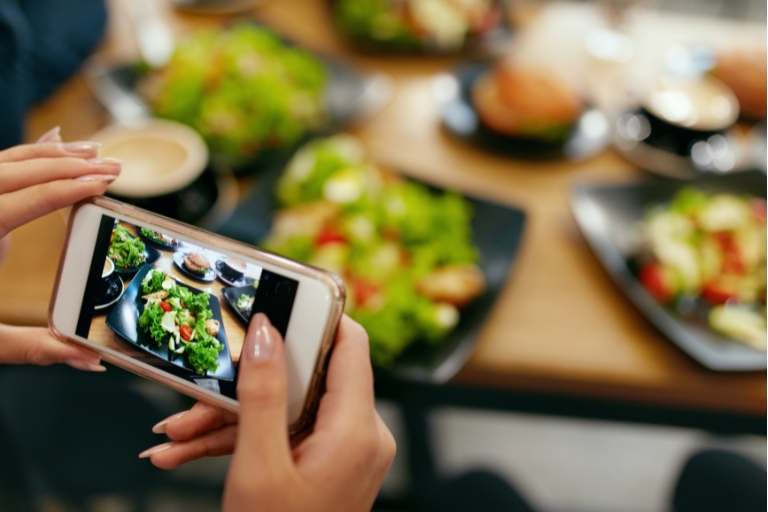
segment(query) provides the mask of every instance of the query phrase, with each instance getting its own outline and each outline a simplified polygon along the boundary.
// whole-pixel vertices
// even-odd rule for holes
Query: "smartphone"
[[[289,422],[291,434],[300,432],[312,424],[322,390],[331,347],[344,308],[345,292],[342,281],[335,275],[157,215],[114,200],[98,197],[81,202],[73,208],[49,311],[49,326],[57,337],[98,353],[104,360],[193,397],[234,412],[238,411],[237,392],[238,363],[247,327],[253,314],[264,313],[284,338],[289,384]]]

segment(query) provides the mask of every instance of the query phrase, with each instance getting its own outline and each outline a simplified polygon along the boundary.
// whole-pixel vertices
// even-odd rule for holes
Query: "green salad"
[[[461,308],[483,292],[485,284],[483,275],[477,265],[479,254],[472,240],[470,203],[456,193],[434,193],[424,186],[401,178],[383,170],[369,161],[360,143],[352,137],[341,135],[311,142],[297,152],[277,184],[276,195],[282,209],[277,212],[271,232],[263,244],[267,249],[335,272],[344,279],[347,290],[347,313],[366,328],[370,338],[372,359],[377,365],[387,366],[413,342],[439,342],[458,322]]]
[[[250,318],[251,313],[254,301],[254,297],[246,294],[241,294],[236,302],[235,306],[238,311],[247,318]]]
[[[116,269],[123,270],[128,270],[136,268],[140,266],[146,262],[145,245],[141,240],[135,237],[124,227],[120,225],[116,225],[112,232],[108,253],[108,257],[114,262]]]
[[[141,289],[144,294],[142,298],[146,301],[144,309],[139,318],[139,325],[160,347],[167,343],[170,354],[183,355],[198,374],[204,375],[208,372],[214,373],[218,368],[217,355],[225,347],[214,338],[219,333],[220,323],[212,318],[212,312],[209,308],[209,294],[205,292],[196,294],[186,287],[179,285],[161,270],[151,269],[141,282]]]
[[[206,141],[212,153],[225,155],[237,163],[253,158],[264,150],[289,146],[322,123],[325,117],[323,93],[327,78],[324,65],[310,54],[300,49],[288,46],[269,30],[244,23],[225,31],[205,31],[179,44],[169,64],[162,70],[146,78],[139,87],[152,106],[156,115],[186,124],[197,130]]]
[[[141,234],[159,244],[172,247],[177,247],[179,243],[178,239],[163,234],[147,228],[142,227],[140,230]]]
[[[502,20],[501,8],[491,0],[472,0],[468,1],[448,0],[336,0],[333,4],[333,13],[340,30],[347,36],[364,47],[400,52],[428,49],[438,51],[456,51],[462,48],[469,37],[482,36],[498,28]]]

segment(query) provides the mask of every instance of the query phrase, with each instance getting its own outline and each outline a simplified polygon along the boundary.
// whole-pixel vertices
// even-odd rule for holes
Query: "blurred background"
[[[546,512],[766,510],[766,2],[755,0],[597,0],[593,1],[469,0],[21,0],[0,3],[2,148],[33,140],[58,125],[64,139],[102,141],[102,155],[123,158],[124,170],[107,194],[156,212],[337,272],[348,288],[347,312],[370,333],[379,412],[398,440],[398,454],[374,508],[383,511],[532,510]],[[1,510],[67,511],[218,511],[229,458],[204,459],[172,471],[159,471],[136,455],[166,438],[151,433],[151,426],[194,401],[115,367],[98,376],[63,368],[1,367],[0,372],[0,498]],[[11,250],[0,269],[0,322],[43,326],[66,227],[66,212],[56,212],[14,232]]]

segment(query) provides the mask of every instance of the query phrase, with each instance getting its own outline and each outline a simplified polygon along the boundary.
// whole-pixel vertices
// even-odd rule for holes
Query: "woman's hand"
[[[104,194],[108,184],[116,179],[121,169],[121,161],[105,158],[96,158],[100,144],[86,141],[63,143],[57,127],[43,135],[37,143],[16,146],[0,152],[0,263],[7,251],[11,232],[16,228],[42,216],[91,196]],[[47,365],[55,363],[65,363],[77,369],[92,371],[104,371],[99,356],[57,340],[45,328],[15,327],[0,324],[0,364],[30,364]]]
[[[150,458],[157,467],[170,468],[201,457],[234,453],[225,489],[224,511],[369,511],[395,454],[394,439],[375,410],[371,369],[367,335],[361,326],[345,316],[341,322],[326,380],[326,391],[321,400],[316,422],[311,433],[292,448],[288,435],[287,408],[287,376],[281,336],[260,313],[252,318],[241,355],[238,395],[241,406],[239,422],[236,416],[202,403],[157,425],[154,432],[164,432],[176,441],[155,447],[139,455]]]

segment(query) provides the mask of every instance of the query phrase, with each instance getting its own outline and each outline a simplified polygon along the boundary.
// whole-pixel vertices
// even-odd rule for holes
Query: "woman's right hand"
[[[200,404],[187,413],[170,418],[161,424],[164,431],[179,441],[158,446],[143,453],[157,466],[167,468],[207,455],[222,455],[235,449],[226,484],[223,511],[295,512],[358,512],[370,510],[395,453],[395,440],[375,410],[373,380],[367,335],[361,326],[346,316],[341,321],[326,378],[326,391],[321,400],[315,424],[310,434],[292,447],[288,434],[287,373],[281,336],[263,314],[256,314],[250,323],[239,365],[238,398],[241,406],[239,418],[209,406]]]

